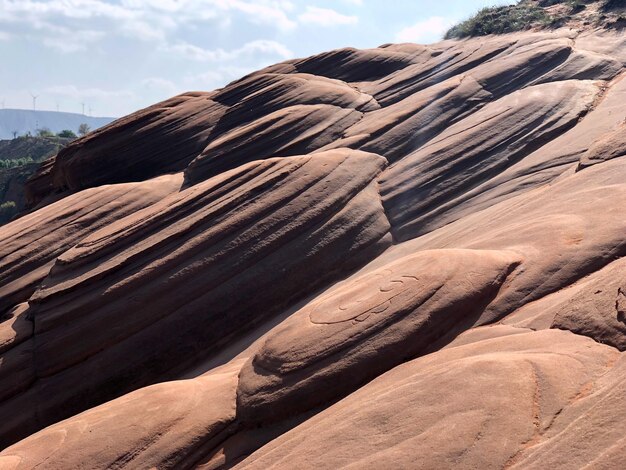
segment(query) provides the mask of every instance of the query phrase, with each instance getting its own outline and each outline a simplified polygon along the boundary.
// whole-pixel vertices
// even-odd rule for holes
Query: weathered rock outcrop
[[[168,382],[144,388],[101,406],[97,407],[45,429],[13,447],[0,458],[0,468],[32,468],[42,464],[51,468],[173,468],[190,467],[195,461],[229,434],[235,417],[235,392],[239,364],[235,363],[230,368],[211,375],[190,380]],[[114,440],[111,435],[111,427],[116,428]]]
[[[615,159],[574,174],[574,163],[568,175],[555,182],[501,202],[490,208],[466,215],[457,221],[410,241],[397,245],[375,261],[375,266],[420,250],[457,248],[491,250],[511,250],[520,254],[522,261],[520,267],[495,300],[483,312],[478,323],[483,324],[499,320],[526,304],[566,287],[612,262],[626,254],[626,241],[623,235],[626,230],[626,219],[617,214],[623,214],[626,197],[626,167],[623,160]]]
[[[517,326],[537,329],[556,328],[568,330],[594,339],[600,343],[610,345],[622,351],[626,350],[626,260],[620,258],[567,288],[544,297],[521,308],[505,319],[504,323]]]
[[[38,208],[0,229],[0,443],[1,469],[132,468],[619,468],[626,457],[622,440],[626,429],[626,193],[626,37],[618,32],[561,29],[417,45],[400,44],[365,50],[343,49],[270,66],[212,92],[190,92],[133,114],[79,140],[44,164],[28,185],[29,202]]]
[[[185,181],[188,186],[254,160],[276,156],[290,156],[309,153],[320,149],[340,136],[343,131],[362,118],[362,113],[352,108],[343,108],[331,105],[321,104],[317,105],[295,105],[271,113],[222,135],[211,142],[198,157],[191,162],[185,172]]]
[[[137,211],[153,204],[179,189],[182,183],[182,175],[171,175],[144,182],[103,186],[80,192],[26,216],[6,226],[0,228],[0,316],[6,313],[7,309],[20,302],[25,302],[48,273],[56,258],[91,233]]]
[[[51,186],[56,191],[68,189],[73,191],[105,184],[140,181],[170,172],[180,172],[204,148],[211,130],[225,111],[224,106],[212,100],[213,93],[202,92],[182,94],[115,121],[73,142],[58,154],[51,169]]]
[[[584,155],[580,159],[579,169],[583,169],[590,166],[618,157],[626,156],[626,120],[610,132],[604,135],[594,143]]]
[[[268,67],[265,71],[276,71],[282,73],[305,73],[350,82],[369,81],[386,76],[415,62],[421,63],[432,55],[431,51],[428,47],[414,44],[408,44],[401,48],[391,45],[381,46],[381,48],[360,50],[352,48],[344,48],[318,54],[304,59],[294,60]]]
[[[262,423],[304,412],[349,393],[360,385],[409,358],[422,354],[443,337],[451,338],[471,325],[476,317],[495,296],[508,275],[519,262],[515,253],[460,250],[420,252],[357,278],[313,301],[273,331],[260,349],[241,371],[238,392],[238,414],[242,420]]]
[[[570,127],[574,126],[580,117],[590,108],[598,90],[592,83],[584,81],[567,81],[534,86],[515,92],[491,104],[448,128],[437,137],[413,153],[406,156],[389,170],[381,181],[381,189],[384,202],[394,229],[394,235],[401,240],[412,238],[442,226],[468,213],[466,201],[472,195],[471,190],[500,174]]]
[[[446,349],[395,368],[276,440],[248,458],[235,468],[378,468],[390,465],[397,468],[509,468],[516,464],[525,469],[525,462],[548,457],[554,468],[568,468],[592,461],[597,456],[608,462],[615,461],[616,456],[601,454],[612,450],[602,434],[593,437],[593,443],[585,442],[589,452],[567,453],[578,438],[567,428],[570,423],[584,422],[596,415],[608,417],[609,413],[600,411],[610,386],[614,385],[623,367],[611,366],[621,356],[613,349],[565,332],[546,331],[502,336]],[[577,401],[594,392],[600,396],[587,399],[586,406],[577,405]],[[612,443],[620,438],[606,429]],[[612,373],[613,383],[602,376],[608,372]],[[566,429],[566,436],[560,436],[555,429]]]
[[[106,226],[58,257],[54,267],[29,301],[27,315],[34,323],[33,338],[20,348],[28,348],[29,361],[19,352],[20,363],[31,379],[23,384],[24,396],[38,395],[35,406],[23,414],[23,421],[33,415],[43,426],[139,387],[171,378],[226,344],[233,337],[263,321],[314,289],[376,256],[390,244],[389,229],[374,182],[386,163],[382,157],[353,150],[334,150],[319,155],[257,161],[170,196],[148,208]],[[18,436],[33,430],[26,424],[11,431]],[[0,413],[12,410],[12,400],[0,404]]]

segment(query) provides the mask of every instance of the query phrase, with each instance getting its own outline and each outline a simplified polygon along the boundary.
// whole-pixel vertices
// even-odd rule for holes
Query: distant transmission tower
[[[59,104],[57,100],[56,105],[56,111],[59,112]]]
[[[83,102],[81,103],[82,107],[82,115],[85,115],[85,103]]]

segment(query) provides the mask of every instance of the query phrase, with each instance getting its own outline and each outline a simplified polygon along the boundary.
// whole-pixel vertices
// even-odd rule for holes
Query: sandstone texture
[[[29,210],[0,230],[0,469],[276,469],[399,468],[522,469],[623,468],[626,457],[626,36],[620,31],[564,28],[440,42],[432,45],[399,44],[364,50],[346,48],[265,67],[218,90],[184,93],[123,118],[77,140],[40,166],[25,186]]]

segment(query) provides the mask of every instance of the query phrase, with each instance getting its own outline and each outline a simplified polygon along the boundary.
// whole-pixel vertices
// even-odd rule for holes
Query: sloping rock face
[[[292,301],[376,256],[390,245],[389,226],[376,191],[376,178],[387,164],[381,156],[345,149],[317,155],[256,161],[172,195],[143,210],[109,224],[58,256],[51,270],[48,263],[40,268],[50,272],[29,300],[29,308],[22,314],[33,321],[32,338],[16,347],[29,353],[6,352],[23,366],[30,355],[30,381],[23,382],[21,393],[6,392],[12,398],[0,405],[0,414],[11,413],[13,401],[39,395],[35,406],[21,416],[26,431],[30,417],[46,424],[114,397],[141,386],[170,378],[228,343],[231,338],[279,312]],[[61,201],[41,211],[61,205]],[[19,425],[14,432],[24,432]]]
[[[181,175],[168,175],[150,181],[99,187],[83,191],[21,218],[0,231],[0,311],[3,315],[7,309],[18,303],[27,301],[48,273],[56,258],[91,233],[143,208],[150,206],[170,194],[177,192],[182,183]]]
[[[535,456],[543,450],[544,456],[552,449],[571,447],[572,435],[561,435],[553,428],[564,409],[575,406],[578,414],[568,409],[570,422],[585,422],[600,404],[610,388],[618,393],[620,373],[611,366],[620,356],[617,351],[584,338],[558,331],[541,331],[486,339],[447,349],[409,362],[395,368],[266,446],[236,468],[381,468],[387,465],[397,468],[526,468],[525,461],[542,460]],[[576,455],[570,455],[568,460],[550,458],[558,468],[576,468]],[[576,404],[591,385],[598,396],[587,400],[587,407]],[[612,446],[606,445],[589,453],[589,457],[599,456]],[[608,373],[616,375],[611,382],[602,376]]]
[[[115,122],[75,142],[43,164],[26,189],[32,211],[0,229],[0,469],[127,468],[564,468],[621,468],[626,457],[626,263],[626,36],[617,32],[561,29],[420,45],[387,45],[368,50],[342,49],[265,68],[216,91],[185,93]]]
[[[188,93],[173,98],[118,120],[74,142],[58,154],[50,175],[52,188],[56,190],[79,190],[103,184],[142,180],[165,173],[183,170],[188,162],[204,147],[211,130],[225,109],[212,99],[212,93]]]

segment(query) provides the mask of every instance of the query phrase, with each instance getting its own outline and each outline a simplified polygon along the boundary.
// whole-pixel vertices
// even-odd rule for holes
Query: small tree
[[[65,129],[67,130],[63,130],[57,134],[58,137],[63,138],[76,138],[77,136],[73,131],[69,130]]]
[[[55,135],[47,128],[42,128],[37,130],[37,136],[40,137],[54,137]]]
[[[13,132],[12,130],[13,139],[16,139],[17,137],[18,131],[14,130]]]
[[[0,224],[3,224],[11,220],[11,218],[17,214],[18,210],[16,205],[14,201],[8,201],[0,204]]]
[[[78,134],[81,136],[83,136],[87,134],[90,130],[90,126],[86,123],[81,123],[78,129]]]

